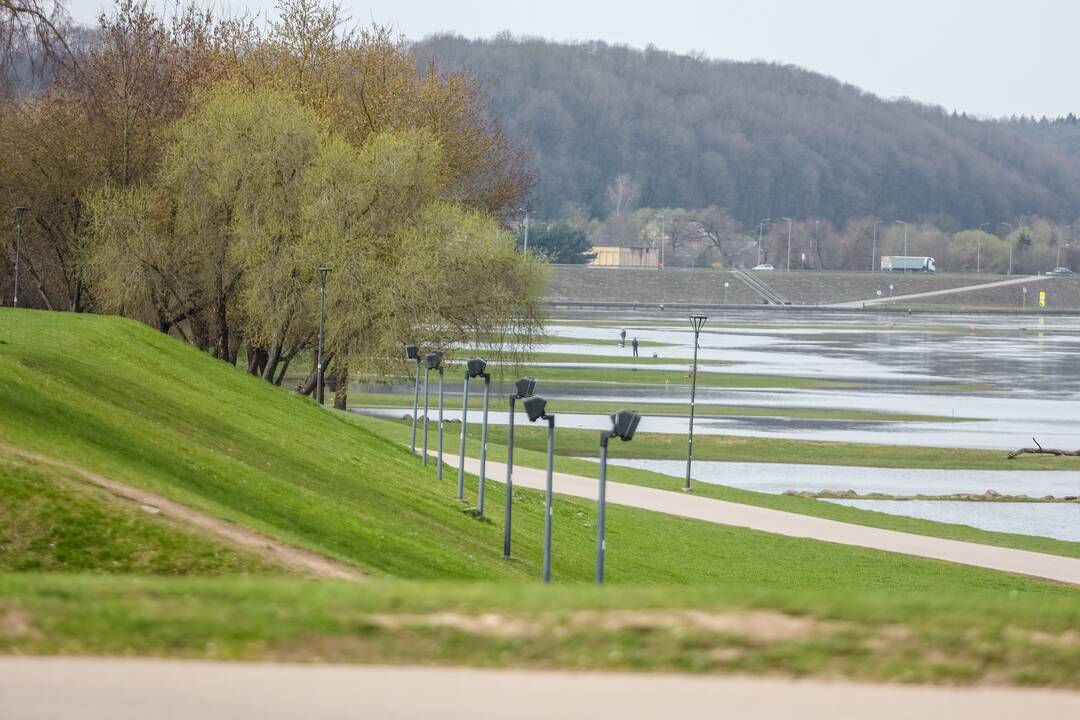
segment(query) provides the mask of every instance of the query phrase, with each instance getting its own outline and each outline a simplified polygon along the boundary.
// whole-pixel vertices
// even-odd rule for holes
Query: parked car
[[[1061,276],[1072,275],[1076,274],[1072,270],[1066,267],[1056,267],[1048,274]]]
[[[769,264],[760,264],[753,267],[752,270],[757,271],[772,271],[775,269],[773,265]]]

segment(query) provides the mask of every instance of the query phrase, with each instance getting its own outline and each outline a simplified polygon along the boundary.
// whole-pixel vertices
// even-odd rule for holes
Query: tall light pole
[[[416,362],[416,366],[414,386],[414,405],[412,417],[411,440],[411,449],[415,455],[416,445],[417,423],[418,409],[419,391],[420,369],[422,361],[418,345],[405,345],[406,359],[413,360]]]
[[[882,223],[884,219],[876,218],[873,224],[873,236],[872,245],[871,266],[870,271],[874,273],[877,269],[876,256],[876,238],[878,225]]]
[[[527,377],[518,380],[515,384],[515,392],[509,396],[509,408],[506,477],[505,485],[506,489],[504,524],[504,545],[503,554],[504,558],[511,558],[512,503],[513,491],[512,473],[513,465],[514,436],[515,402],[519,399],[525,399],[532,396],[535,388],[535,379]]]
[[[424,356],[425,369],[424,380],[424,408],[423,441],[422,464],[426,466],[428,462],[429,408],[429,376],[431,370],[436,369],[440,372],[440,378],[443,372],[442,363],[443,357],[441,352],[437,351],[432,351]]]
[[[603,584],[604,578],[604,562],[606,550],[606,484],[608,441],[613,437],[617,437],[624,441],[631,440],[641,419],[640,414],[632,410],[620,410],[610,416],[614,427],[609,431],[602,431],[600,437],[600,460],[597,543],[596,578],[597,584]]]
[[[757,247],[757,264],[761,265],[762,261],[762,254],[761,249],[763,229],[764,225],[770,221],[770,218],[763,218],[759,223],[759,231]]]
[[[701,315],[692,315],[689,319],[694,336],[694,344],[692,374],[692,383],[689,418],[688,445],[688,453],[684,491],[689,492],[691,488],[691,474],[693,455],[693,430],[695,413],[697,362],[700,332],[707,320],[707,316]]]
[[[1013,242],[1015,241],[1009,240],[1009,255],[1008,268],[1007,275],[1011,276],[1013,268]],[[1003,227],[1006,227],[1010,228],[1010,233],[1013,226],[1009,223],[1003,222],[999,224]]]
[[[551,578],[553,499],[553,470],[554,448],[555,415],[547,413],[546,408],[547,400],[539,396],[525,398],[523,402],[529,421],[534,422],[539,419],[545,419],[548,425],[547,442],[547,466],[545,492],[545,519],[543,573],[543,583],[549,583]]]
[[[989,226],[991,224],[988,222],[979,225],[979,231],[980,231],[977,235],[977,254],[976,273],[979,274],[981,269],[981,242],[982,228]]]
[[[665,215],[661,212],[659,215],[661,225],[660,240],[660,269],[663,269],[665,264],[665,248],[664,250],[665,242]]]
[[[318,338],[317,360],[316,397],[316,402],[321,406],[324,402],[323,390],[324,386],[323,352],[324,336],[325,308],[325,291],[326,277],[331,271],[330,267],[320,266],[318,272],[320,279],[320,314]]]
[[[894,222],[897,224],[902,224],[904,227],[904,254],[905,258],[908,254],[908,223],[899,219]],[[907,272],[906,266],[904,272]]]
[[[18,307],[18,301],[19,281],[21,250],[22,224],[24,215],[28,212],[28,208],[20,206],[14,209],[17,229],[17,236],[16,251],[14,273],[14,284],[13,307]]]
[[[524,230],[523,253],[527,254],[528,250],[529,222],[529,216],[530,212],[528,208],[523,208],[519,209],[524,213]]]
[[[791,265],[791,249],[792,229],[793,219],[786,217],[780,218],[788,222],[787,254],[786,271],[790,273]]]
[[[1061,266],[1061,247],[1062,245],[1061,238],[1059,238],[1057,244],[1057,259],[1055,264],[1055,268]],[[1066,229],[1070,229],[1070,224],[1063,227]],[[1068,244],[1065,246],[1068,247]]]

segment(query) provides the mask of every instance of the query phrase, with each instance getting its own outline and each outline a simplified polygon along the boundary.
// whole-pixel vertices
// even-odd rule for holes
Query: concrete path
[[[1054,276],[1020,276],[1003,280],[966,286],[887,297],[874,298],[864,300],[830,304],[826,307],[851,308],[859,308],[867,306],[900,302],[916,299],[969,292],[1019,284],[1028,284],[1046,281]],[[1031,298],[1031,303],[1035,302],[1036,298]]]
[[[880,720],[975,718],[982,720],[1080,717],[1080,693],[1037,689],[929,687],[759,678],[402,667],[226,663],[160,660],[0,657],[0,717],[22,720],[235,720],[248,718],[262,720],[316,720],[434,718],[442,720],[523,720],[616,718],[624,720],[712,718],[830,720],[852,720],[871,717]]]
[[[1004,571],[1066,583],[1080,585],[1080,559],[913,534],[847,523],[687,494],[608,481],[607,498],[609,503],[726,525],[742,527],[783,535],[864,547]],[[553,481],[555,493],[596,500],[598,494],[598,480],[556,472]],[[543,490],[546,483],[545,470],[517,466],[513,478],[514,485]],[[503,482],[505,478],[505,463],[487,461],[487,479]],[[465,466],[468,473],[479,474],[479,460],[467,457]],[[458,456],[444,454],[444,462],[457,469]]]

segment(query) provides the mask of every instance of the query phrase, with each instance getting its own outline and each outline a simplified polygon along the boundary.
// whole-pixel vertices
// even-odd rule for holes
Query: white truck
[[[890,272],[936,272],[934,257],[925,256],[881,256],[880,261],[880,270]]]

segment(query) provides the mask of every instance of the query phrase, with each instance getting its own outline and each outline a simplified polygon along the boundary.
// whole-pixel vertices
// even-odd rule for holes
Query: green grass
[[[806,419],[911,422],[970,422],[976,419],[928,415],[864,411],[849,409],[810,408],[800,407],[763,407],[709,404],[696,404],[695,414],[699,417],[782,417]],[[410,394],[352,392],[348,395],[350,405],[360,407],[375,407],[398,408],[411,411],[414,397]],[[626,404],[607,401],[594,401],[558,399],[559,412],[590,414],[610,414]],[[687,403],[647,403],[637,407],[650,416],[686,417]],[[474,409],[483,409],[482,389],[471,388],[469,408]],[[461,406],[460,396],[455,396],[448,401],[454,409]]]
[[[710,483],[694,481],[694,492],[701,496],[868,526],[932,536],[1080,558],[1080,543],[1041,537],[988,531],[968,526],[938,522],[866,510],[804,497],[758,492]],[[560,429],[557,433],[558,470],[586,477],[598,477],[598,463],[577,458],[598,456],[598,444],[596,431]],[[546,468],[546,435],[519,423],[515,432],[515,465]],[[657,488],[676,492],[681,491],[683,480],[668,475],[640,469],[609,465],[608,480]],[[356,422],[383,436],[401,443],[408,442],[409,425],[398,422],[356,415]],[[616,443],[612,450],[612,457],[639,457],[639,440],[644,445],[652,435],[639,433],[629,444]],[[505,458],[505,428],[492,425],[489,429],[489,454],[495,458]],[[476,457],[479,431],[471,425],[469,454]],[[764,450],[773,442],[790,442],[762,440],[757,446],[763,453],[755,462],[767,457],[778,463],[774,455]],[[981,451],[940,451],[939,460],[952,459],[951,452],[978,457]],[[848,446],[831,443],[834,453],[878,446]],[[723,438],[704,436],[695,439],[695,458],[702,460],[700,441]],[[1057,469],[1076,468],[1076,463],[1070,462]],[[866,462],[873,460],[869,455],[863,455]],[[710,459],[730,460],[724,456]],[[916,451],[922,448],[903,448]]]
[[[375,575],[420,579],[524,580],[540,576],[543,507],[541,494],[523,490],[515,495],[515,562],[501,559],[502,521],[476,521],[453,498],[453,470],[441,483],[400,444],[371,433],[345,414],[324,410],[137,323],[115,318],[3,309],[0,320],[0,443],[68,461],[113,479],[144,488],[291,543],[337,557]],[[609,580],[614,583],[733,583],[752,587],[933,589],[948,584],[959,587],[1005,588],[1034,592],[1059,592],[1053,585],[994,572],[857,548],[782,537],[624,508],[609,510]],[[563,497],[555,505],[556,547],[554,575],[559,582],[589,582],[593,575],[595,504]],[[488,499],[491,508],[501,508],[503,488],[493,483]]]
[[[0,492],[4,505],[0,517],[0,572],[19,571],[45,571],[177,575],[214,575],[281,572],[252,554],[218,544],[163,516],[149,513],[133,503],[118,498],[54,468],[27,461],[13,462],[0,457]]]
[[[1080,645],[1072,637],[1080,623],[1080,606],[1074,594],[1032,595],[999,591],[906,593],[882,590],[851,592],[824,589],[795,592],[730,585],[679,588],[624,586],[617,591],[585,586],[373,582],[360,585],[292,579],[152,579],[0,574],[0,620],[9,631],[0,634],[0,652],[179,656],[191,658],[470,665],[474,666],[655,671],[756,673],[950,684],[1011,684],[1080,688]]]

